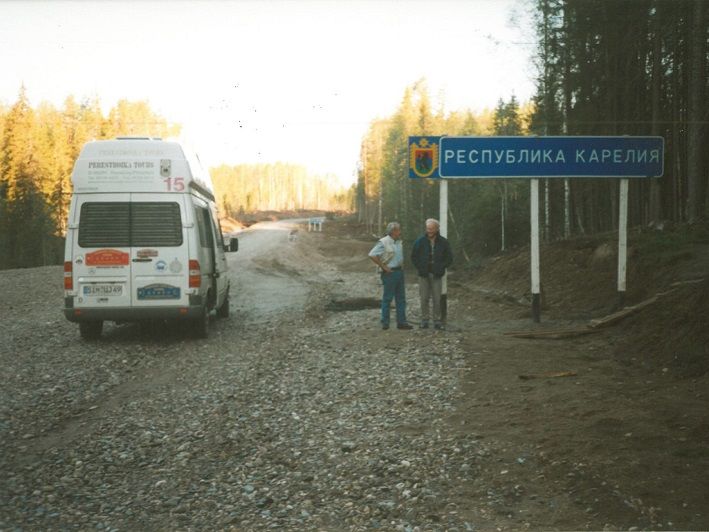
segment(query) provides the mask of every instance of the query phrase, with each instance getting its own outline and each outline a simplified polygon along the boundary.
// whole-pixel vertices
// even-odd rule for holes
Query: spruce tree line
[[[145,101],[132,102],[122,99],[104,116],[98,99],[88,99],[79,103],[71,95],[60,110],[44,102],[34,108],[30,105],[25,88],[21,87],[16,103],[10,106],[0,106],[0,269],[58,264],[62,262],[69,202],[71,198],[71,173],[82,146],[88,141],[135,135],[167,138],[179,135],[180,127],[155,113]],[[342,189],[332,175],[312,175],[302,166],[285,163],[225,166],[210,169],[223,213],[234,215],[261,210],[308,209],[337,210],[351,210],[351,193]]]
[[[279,162],[271,164],[261,164],[221,165],[210,170],[215,189],[218,193],[222,212],[233,217],[239,217],[245,214],[261,211],[305,210],[352,211],[352,194],[340,186],[336,176],[312,174],[305,166],[289,163]]]
[[[629,223],[636,225],[656,224],[662,221],[691,222],[706,218],[709,208],[707,193],[709,181],[709,115],[707,74],[709,70],[709,4],[703,0],[535,0],[538,43],[538,86],[530,132],[538,134],[597,135],[653,135],[665,138],[665,160],[664,177],[652,180],[630,180]],[[576,233],[593,233],[617,228],[618,185],[615,181],[574,180],[569,183],[568,208],[570,230]],[[552,229],[555,235],[564,234],[558,221],[563,220],[564,182],[551,182],[552,194]]]
[[[8,107],[0,107],[0,269],[59,264],[63,259],[63,245],[71,191],[71,174],[75,160],[85,142],[127,135],[173,136],[179,134],[179,126],[170,124],[151,110],[147,102],[130,102],[122,99],[104,117],[98,99],[86,100],[79,103],[70,95],[60,110],[45,102],[34,108],[29,103],[24,86],[15,103]]]
[[[661,226],[663,221],[690,222],[707,218],[709,211],[709,83],[709,3],[699,0],[529,0],[535,19],[537,90],[531,104],[520,107],[514,98],[500,102],[495,110],[476,115],[468,111],[433,111],[423,80],[406,89],[398,110],[390,117],[373,121],[362,142],[355,206],[360,220],[367,223],[372,233],[380,233],[388,220],[400,220],[410,238],[421,230],[424,218],[438,215],[438,187],[434,180],[408,179],[408,135],[617,135],[662,136],[665,140],[665,175],[658,179],[633,179],[630,184],[629,225]],[[527,244],[529,237],[529,182],[510,180],[486,181],[458,180],[449,184],[449,237],[457,250],[472,257],[492,254],[511,246]],[[549,179],[542,182],[540,204],[545,241],[618,229],[618,181],[614,179]]]
[[[464,136],[501,135],[510,136],[527,134],[533,108],[530,104],[520,105],[513,95],[507,101],[500,99],[495,109],[474,113],[470,110],[445,112],[443,107],[433,110],[425,80],[420,80],[405,89],[401,103],[393,116],[373,121],[362,142],[355,203],[359,220],[367,225],[368,232],[379,235],[388,222],[395,220],[403,224],[405,240],[412,240],[422,231],[425,219],[439,216],[439,183],[432,179],[409,179],[408,137],[434,135]],[[469,258],[490,255],[504,248],[524,244],[529,239],[528,182],[521,180],[461,180],[453,181],[449,186],[449,223],[448,236],[461,257]]]

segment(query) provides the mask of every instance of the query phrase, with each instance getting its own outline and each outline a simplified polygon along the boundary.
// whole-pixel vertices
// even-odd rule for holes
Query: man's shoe
[[[389,324],[382,324],[382,329],[384,330],[388,330],[389,328]]]
[[[429,321],[427,320],[423,320],[420,325],[420,328],[423,329],[428,329],[429,327]]]
[[[397,325],[397,329],[406,330],[410,330],[414,327],[407,323],[403,323],[405,324],[399,324]]]
[[[445,326],[441,323],[434,323],[434,329],[437,330],[445,330]]]

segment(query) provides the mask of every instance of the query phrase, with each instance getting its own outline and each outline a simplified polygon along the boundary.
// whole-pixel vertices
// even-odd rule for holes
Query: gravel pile
[[[71,529],[124,530],[148,529],[329,530],[471,530],[477,527],[458,511],[456,486],[473,475],[486,450],[473,434],[452,438],[444,428],[458,395],[458,381],[466,356],[455,333],[379,330],[376,309],[328,313],[325,304],[342,295],[370,297],[377,291],[371,275],[353,274],[344,280],[328,269],[309,282],[294,275],[294,282],[309,283],[310,296],[306,313],[285,312],[264,322],[236,312],[227,321],[212,321],[209,339],[193,341],[179,327],[161,326],[143,332],[135,325],[108,326],[101,342],[81,342],[76,325],[66,322],[61,314],[61,269],[54,267],[1,272],[0,289],[11,301],[0,322],[0,358],[5,376],[0,397],[0,494],[0,529]]]

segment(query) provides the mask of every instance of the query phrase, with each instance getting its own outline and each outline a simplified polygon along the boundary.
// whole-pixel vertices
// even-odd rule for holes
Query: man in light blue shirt
[[[393,299],[395,301],[396,309],[397,329],[412,330],[406,319],[406,309],[405,286],[403,267],[404,259],[400,223],[392,222],[387,225],[387,235],[379,240],[369,253],[369,257],[379,268],[383,286],[383,292],[381,308],[381,323],[384,330],[389,329],[390,317],[390,306]]]

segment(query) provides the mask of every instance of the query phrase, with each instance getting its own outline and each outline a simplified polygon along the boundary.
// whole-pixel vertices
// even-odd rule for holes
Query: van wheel
[[[220,318],[228,318],[230,313],[229,296],[228,294],[227,294],[222,304],[217,310],[217,316]]]
[[[206,305],[202,310],[201,316],[193,320],[192,325],[193,329],[193,333],[196,338],[208,338],[208,333],[209,313]]]
[[[91,321],[87,322],[79,322],[79,328],[81,337],[86,340],[94,340],[100,338],[102,331],[103,325],[103,321]]]

